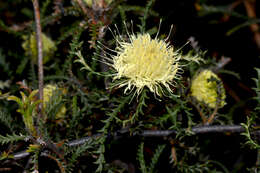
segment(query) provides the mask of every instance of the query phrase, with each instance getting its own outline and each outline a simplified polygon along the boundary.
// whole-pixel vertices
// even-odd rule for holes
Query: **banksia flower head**
[[[123,81],[117,86],[122,87],[126,86],[125,93],[129,90],[131,91],[136,88],[135,94],[139,95],[145,86],[152,92],[159,96],[163,93],[162,87],[166,88],[169,92],[173,92],[169,86],[174,85],[175,81],[174,80],[179,78],[179,74],[180,66],[179,64],[180,56],[174,49],[171,45],[164,40],[161,40],[157,38],[152,39],[150,35],[146,33],[147,34],[129,35],[128,33],[130,42],[127,42],[122,39],[118,40],[117,39],[118,45],[115,50],[116,55],[111,56],[112,60],[111,65],[116,71],[115,75],[113,79],[123,79]]]
[[[217,105],[219,109],[225,105],[225,97],[226,97],[224,88],[222,82],[218,76],[216,74],[209,70],[203,70],[197,75],[195,77],[192,81],[191,86],[191,95],[195,98],[200,102],[202,102],[208,105],[208,107],[212,108],[216,108]]]
[[[24,41],[25,40],[22,45],[23,49],[24,49],[27,56],[31,56],[33,62],[36,63],[37,61],[37,50],[38,52],[37,45],[36,34],[34,33],[30,35],[28,40],[27,36],[23,36]],[[41,38],[42,36],[43,52],[43,63],[44,63],[48,62],[51,57],[55,51],[56,49],[55,43],[48,37],[43,33],[42,32]]]

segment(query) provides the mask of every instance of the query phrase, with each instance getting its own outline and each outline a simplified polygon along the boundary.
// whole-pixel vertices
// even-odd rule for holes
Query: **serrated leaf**
[[[84,66],[81,68],[79,69],[81,70],[85,70],[93,72],[93,70],[89,67],[91,66],[88,66],[83,57],[80,51],[76,52],[75,55],[80,59],[75,60],[74,63],[80,63]]]
[[[24,140],[26,137],[22,135],[18,135],[14,134],[10,135],[8,134],[5,136],[0,135],[0,143],[3,144],[12,143],[20,140]]]

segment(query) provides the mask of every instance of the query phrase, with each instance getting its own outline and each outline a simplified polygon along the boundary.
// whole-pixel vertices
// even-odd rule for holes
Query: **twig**
[[[65,173],[65,168],[62,166],[61,161],[60,161],[55,157],[47,153],[42,153],[41,156],[44,156],[51,159],[57,163],[57,165],[59,168],[61,172],[61,173]]]
[[[40,13],[38,0],[32,0],[33,4],[35,17],[36,29],[37,46],[38,54],[38,77],[39,85],[38,83],[39,91],[39,99],[43,101],[43,84],[44,86],[43,79],[43,75],[44,77],[43,70],[43,60],[42,43],[41,30],[40,17]],[[42,109],[43,105],[42,101],[39,105],[39,114],[38,119],[39,119],[43,118]]]
[[[257,155],[256,166],[259,167],[260,165],[260,149],[257,149]]]
[[[244,5],[246,9],[248,17],[253,18],[251,19],[255,19],[257,18],[256,14],[255,5],[256,4],[255,0],[244,0]],[[254,23],[250,25],[250,28],[254,35],[254,39],[259,50],[260,48],[260,35],[259,28],[258,24]]]
[[[116,140],[121,139],[121,138],[126,136],[133,137],[160,137],[160,138],[165,137],[167,137],[178,134],[175,130],[145,130],[141,132],[137,133],[133,133],[133,135],[130,135],[130,131],[125,129],[123,129],[118,131],[111,135],[107,135],[112,137],[112,139]],[[194,135],[200,134],[215,133],[227,133],[225,132],[234,133],[240,133],[245,131],[244,127],[240,125],[212,125],[210,126],[203,126],[193,127],[190,131],[194,133]],[[69,147],[73,147],[81,145],[94,138],[98,138],[104,134],[99,133],[89,137],[86,137],[68,142],[67,145]],[[30,155],[31,154],[25,151],[22,151],[17,153],[13,154],[13,159],[15,160],[19,160],[24,158]],[[256,135],[260,135],[260,131],[258,129],[258,131],[251,132]],[[43,151],[40,155],[44,155],[43,153],[47,151]]]
[[[212,123],[212,122],[214,118],[217,113],[218,109],[218,106],[216,106],[213,112],[207,120],[206,124],[208,125],[208,124]]]
[[[32,162],[32,158],[30,157],[27,162],[25,167],[23,173],[27,173],[27,169],[28,170],[30,165]]]
[[[88,12],[86,7],[83,1],[81,0],[76,0],[76,1],[82,10],[84,14],[88,15]]]
[[[221,58],[218,62],[216,66],[213,70],[214,72],[218,72],[220,70],[231,61],[231,58],[229,57],[221,56]]]
[[[206,125],[207,120],[206,116],[205,116],[198,106],[199,105],[193,104],[195,108],[196,108],[199,113],[199,115],[200,115],[204,125],[205,123]]]
[[[8,172],[12,170],[12,168],[0,168],[0,172],[3,172],[8,171]]]

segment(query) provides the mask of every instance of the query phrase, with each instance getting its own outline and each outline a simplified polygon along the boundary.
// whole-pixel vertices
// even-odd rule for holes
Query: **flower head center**
[[[153,93],[155,91],[158,95],[158,88],[162,85],[169,89],[169,83],[177,76],[175,76],[178,70],[178,59],[171,46],[162,40],[155,39],[151,39],[150,34],[145,34],[141,35],[134,35],[130,36],[130,42],[119,42],[119,45],[116,49],[118,53],[117,55],[113,57],[113,66],[117,72],[117,74],[114,79],[118,79],[123,77],[127,78],[127,82],[122,85],[128,85],[128,90],[133,86],[137,87],[138,94],[146,85]]]

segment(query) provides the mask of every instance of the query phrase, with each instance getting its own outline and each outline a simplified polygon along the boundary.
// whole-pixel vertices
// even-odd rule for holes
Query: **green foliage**
[[[240,13],[233,11],[230,10],[230,4],[223,6],[216,6],[203,4],[201,7],[202,7],[202,9],[200,13],[202,15],[207,15],[217,13],[222,13],[226,14],[225,13],[233,16],[236,17],[244,19],[248,19],[247,16],[243,15],[240,14]]]
[[[227,171],[224,167],[224,171],[219,171],[215,168],[210,168],[212,165],[213,164],[209,161],[207,161],[203,163],[199,163],[194,165],[189,165],[183,164],[182,166],[178,167],[178,171],[185,173],[197,173],[206,172],[217,173],[221,173],[223,172],[228,173],[228,169]]]
[[[159,145],[155,151],[153,156],[151,160],[151,162],[148,168],[148,172],[151,173],[155,172],[155,167],[156,165],[159,161],[160,155],[161,155],[163,151],[166,146],[167,145]]]
[[[15,101],[19,105],[19,109],[17,111],[21,113],[23,117],[23,121],[26,127],[29,131],[31,134],[36,135],[36,132],[34,126],[34,120],[36,112],[36,108],[41,101],[42,100],[35,100],[35,98],[34,98],[38,91],[36,90],[35,90],[31,92],[29,96],[27,96],[22,92],[20,92],[20,93],[22,97],[21,99],[15,96],[9,96],[8,99],[9,100]]]
[[[159,158],[163,151],[166,145],[159,145],[155,151],[152,158],[151,159],[149,166],[148,167],[145,161],[144,154],[144,142],[142,142],[139,146],[137,153],[137,159],[139,163],[139,169],[140,169],[142,173],[153,173],[158,171],[155,171],[155,167],[158,162],[159,162]]]
[[[16,71],[17,74],[22,74],[25,69],[27,64],[29,61],[30,60],[26,57],[24,57],[21,62]],[[35,79],[36,79],[36,77],[32,77]]]
[[[82,45],[83,44],[78,42],[79,40],[80,34],[82,33],[84,26],[82,27],[77,27],[79,26],[79,22],[77,21],[71,25],[70,26],[65,28],[62,34],[56,42],[57,45],[61,44],[64,41],[70,37],[73,36],[72,41],[70,44],[71,48],[70,55],[73,55],[73,50],[78,50]]]
[[[254,149],[260,149],[260,145],[259,145],[252,139],[249,128],[250,128],[252,121],[252,119],[248,118],[247,124],[243,123],[240,124],[244,127],[245,131],[246,132],[241,133],[241,135],[245,136],[247,141],[245,144],[248,145]]]
[[[13,143],[18,141],[25,140],[26,138],[26,136],[22,135],[18,135],[14,134],[10,135],[8,134],[5,136],[0,135],[0,142],[3,146],[3,144]]]
[[[144,33],[146,30],[146,22],[148,15],[150,8],[151,10],[152,4],[153,4],[155,0],[149,0],[146,6],[143,17],[139,18],[141,19],[141,25],[138,25],[139,28],[141,33]]]
[[[147,106],[145,102],[145,100],[149,98],[147,95],[147,91],[148,93],[147,89],[144,89],[141,94],[140,98],[139,99],[141,100],[138,100],[138,106],[137,104],[136,110],[132,117],[131,116],[128,120],[124,120],[123,122],[123,126],[124,126],[129,122],[133,124],[135,121],[139,121],[138,120],[139,115],[143,115],[144,114],[143,109],[145,109],[143,108]]]
[[[50,0],[46,0],[43,4],[41,10],[41,16],[45,15],[47,10],[50,5],[52,1]]]
[[[253,99],[257,101],[257,105],[255,109],[255,112],[252,113],[251,117],[247,117],[247,122],[245,123],[241,123],[245,130],[246,131],[240,134],[244,136],[245,136],[247,141],[244,143],[249,146],[253,149],[260,149],[260,145],[253,139],[251,134],[252,132],[254,122],[258,119],[257,114],[259,113],[260,107],[260,70],[259,68],[255,68],[255,69],[257,73],[257,78],[253,78],[253,79],[255,82],[256,87],[253,88],[256,93],[256,97]]]
[[[105,152],[105,148],[106,136],[108,135],[109,131],[111,128],[113,124],[111,124],[115,121],[117,122],[121,122],[121,121],[117,116],[117,115],[125,106],[128,103],[130,96],[123,98],[120,103],[117,107],[113,109],[113,112],[108,113],[108,118],[102,121],[104,124],[104,126],[98,131],[102,133],[103,133],[103,137],[102,135],[98,140],[99,147],[98,148],[96,152],[97,155],[98,153],[98,157],[97,159],[94,163],[98,165],[98,167],[96,170],[96,172],[102,172],[104,168],[105,163],[106,163],[104,154]]]
[[[257,101],[258,104],[256,108],[255,107],[256,111],[260,110],[260,69],[258,68],[256,68],[257,74],[257,78],[253,78],[254,82],[255,80],[256,87],[252,88],[254,89],[256,93],[256,97],[253,98]]]
[[[72,106],[71,104],[72,113],[72,117],[69,122],[70,128],[69,128],[71,132],[68,133],[73,133],[73,134],[70,135],[72,136],[76,135],[74,134],[74,129],[77,128],[77,125],[80,124],[80,120],[84,117],[80,114],[82,113],[79,107],[78,106],[77,100],[77,96],[74,96],[72,100]]]
[[[139,167],[142,173],[147,173],[147,169],[144,157],[144,142],[142,142],[139,147],[137,153],[137,159],[139,163]]]
[[[66,166],[66,172],[73,172],[73,168],[75,168],[79,157],[80,157],[86,154],[86,153],[90,153],[93,152],[94,148],[94,147],[98,147],[96,145],[96,141],[91,139],[87,140],[86,141],[83,145],[77,146],[74,148],[66,148],[66,155],[67,155],[69,159],[68,160],[68,164]]]
[[[12,71],[10,69],[10,63],[8,63],[6,59],[6,55],[4,53],[2,48],[0,48],[0,66],[3,70],[3,72],[7,73],[9,77],[12,73]]]
[[[14,130],[16,126],[15,124],[14,126],[14,121],[11,116],[11,115],[3,111],[0,111],[0,123],[1,123],[7,127],[11,132],[14,132]]]
[[[31,168],[31,172],[37,171],[39,168],[39,161],[40,149],[39,151],[40,148],[36,146],[30,148],[34,148],[31,150],[33,150],[32,155],[33,153],[32,158],[32,162],[33,166]]]
[[[225,68],[222,61],[218,58],[223,55],[215,49],[214,36],[206,41],[213,40],[214,48],[207,53],[200,50],[197,42],[192,47],[196,50],[189,50],[187,38],[194,35],[200,39],[204,39],[196,32],[202,29],[184,16],[192,13],[202,26],[205,19],[210,19],[210,24],[224,22],[216,20],[217,14],[226,15],[239,21],[234,24],[228,25],[228,30],[223,32],[230,37],[237,31],[253,24],[259,24],[259,19],[252,18],[233,8],[229,2],[217,2],[221,5],[211,5],[208,0],[174,2],[175,6],[171,6],[171,11],[161,11],[155,6],[166,2],[153,0],[141,1],[134,1],[114,0],[108,4],[101,0],[95,0],[95,6],[86,6],[77,1],[44,0],[40,1],[40,10],[42,31],[53,39],[57,49],[44,66],[44,85],[53,84],[60,87],[64,92],[57,89],[50,97],[44,108],[42,120],[38,115],[38,93],[37,67],[22,48],[22,36],[34,34],[35,26],[31,1],[14,0],[0,1],[0,35],[8,41],[0,43],[0,72],[3,77],[0,82],[0,118],[1,130],[0,141],[1,147],[0,168],[19,167],[17,172],[29,171],[34,172],[132,172],[153,173],[166,171],[184,173],[210,172],[214,173],[229,172],[225,165],[232,170],[245,171],[235,164],[227,165],[225,157],[215,157],[221,148],[216,147],[213,138],[216,133],[202,134],[197,134],[194,128],[198,130],[206,125],[210,129],[212,125],[240,123],[246,131],[241,134],[246,138],[245,147],[249,146],[253,149],[260,149],[254,131],[258,129],[257,123],[260,106],[260,69],[256,69],[257,77],[253,79],[257,85],[253,88],[256,94],[254,98],[255,108],[245,106],[244,111],[251,114],[247,122],[243,122],[246,118],[233,116],[245,105],[235,102],[240,99],[243,103],[247,102],[238,97],[249,89],[236,93],[227,86],[227,107],[213,112],[205,105],[199,105],[191,98],[190,93],[191,80],[197,72],[203,69],[214,69],[224,83],[228,83],[225,77],[229,75],[235,76],[239,84],[243,79],[240,73]],[[169,93],[165,92],[158,98],[145,87],[137,97],[136,93],[125,94],[119,86],[122,81],[112,79],[116,72],[107,61],[111,61],[119,53],[117,44],[128,44],[116,40],[126,40],[129,44],[132,41],[128,34],[158,34],[157,40],[167,38],[167,46],[173,45],[174,50],[185,63],[181,62],[178,65],[181,69],[175,79],[169,85]],[[213,116],[212,122],[206,123],[201,121],[201,115],[208,117]],[[225,131],[222,136],[241,138],[238,134],[232,135]],[[19,158],[24,153],[28,154],[28,163]],[[163,34],[172,26],[174,33],[167,36]],[[178,10],[188,6],[193,8],[179,14]],[[112,23],[116,25],[115,32],[107,32]],[[233,153],[236,147],[232,146],[229,152],[225,147],[223,153]],[[85,140],[78,145],[69,141],[81,139]],[[51,164],[47,168],[41,160],[47,159]],[[164,24],[159,32],[157,27],[163,18]],[[65,107],[65,113],[58,117],[59,111]],[[9,10],[21,5],[20,11]],[[14,154],[25,148],[28,149],[18,155]],[[237,156],[244,159],[245,155],[241,152]],[[146,130],[156,137],[145,135]],[[233,160],[240,165],[244,161],[239,160]],[[187,43],[182,47],[177,49],[182,42]],[[206,49],[208,45],[204,43],[200,46]],[[153,142],[149,145],[145,145],[151,138]],[[171,132],[171,135],[163,135],[164,132]],[[258,166],[250,164],[252,170]],[[133,147],[142,141],[138,148]],[[17,93],[21,93],[21,97],[16,97]],[[170,159],[163,157],[165,153]],[[141,33],[135,33],[136,28]],[[173,34],[175,39],[169,39]],[[20,133],[29,135],[16,135]],[[162,165],[167,167],[158,167]]]
[[[102,138],[98,139],[99,147],[98,147],[96,152],[94,153],[98,154],[98,158],[97,159],[94,163],[98,166],[96,170],[96,172],[99,172],[97,173],[104,171],[104,169],[103,171],[106,162],[105,159],[105,154],[104,156],[105,150],[105,137],[100,137]]]
[[[239,30],[245,27],[247,27],[254,24],[259,24],[260,22],[260,20],[258,19],[250,19],[246,21],[245,22],[234,27],[227,32],[226,35],[229,36]]]
[[[71,32],[70,30],[70,34],[74,33],[76,35],[72,35],[74,36],[71,43],[70,44],[69,58],[71,59],[80,49],[81,51],[81,48],[83,44],[83,43],[84,42],[80,41],[80,37],[82,32],[82,28],[77,30],[76,31],[71,33]]]
[[[217,6],[204,4],[201,5],[200,15],[205,15],[220,14],[218,13],[228,15],[236,18],[244,20],[244,22],[235,26],[227,31],[226,34],[227,36],[231,36],[234,33],[241,29],[249,26],[253,24],[259,24],[260,22],[260,20],[256,18],[249,17],[238,12],[233,9],[233,3],[230,4],[221,6]]]
[[[92,71],[91,67],[88,66],[83,57],[80,51],[74,54],[80,59],[75,60],[74,62],[76,63],[77,62],[82,64],[84,66],[79,70],[85,70],[93,72],[93,69]]]

